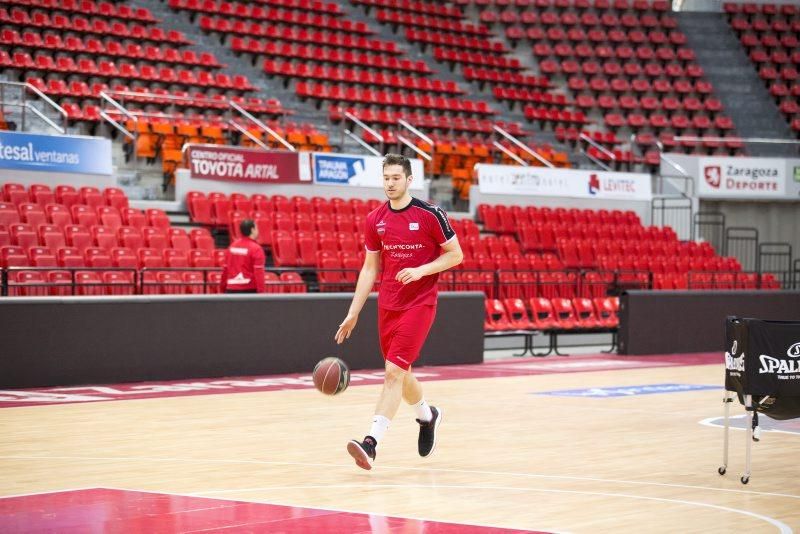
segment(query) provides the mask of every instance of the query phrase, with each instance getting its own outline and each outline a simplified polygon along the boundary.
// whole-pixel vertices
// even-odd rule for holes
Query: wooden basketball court
[[[326,397],[309,387],[309,377],[230,381],[192,381],[195,386],[173,384],[0,393],[0,495],[0,532],[11,532],[101,523],[115,531],[136,525],[150,531],[351,532],[484,532],[497,528],[552,532],[789,532],[800,526],[800,426],[787,422],[764,434],[754,449],[752,478],[747,486],[738,481],[744,466],[744,431],[733,430],[728,475],[717,475],[722,455],[722,429],[710,420],[721,416],[724,371],[721,354],[660,357],[583,356],[500,360],[479,365],[420,369],[428,400],[445,411],[436,453],[426,460],[416,456],[416,426],[411,409],[403,405],[379,450],[374,470],[359,470],[345,451],[347,441],[365,434],[379,390],[380,373],[356,373],[349,389],[337,397]]]

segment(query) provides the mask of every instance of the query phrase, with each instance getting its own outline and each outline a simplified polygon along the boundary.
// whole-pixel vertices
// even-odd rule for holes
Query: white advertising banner
[[[572,169],[553,169],[549,168],[483,164],[477,164],[475,168],[478,176],[480,193],[487,194],[554,196],[579,198],[650,201],[652,197],[651,175],[640,173],[608,172]]]
[[[324,185],[371,187],[383,189],[383,158],[375,156],[322,153],[314,153],[312,164],[314,183]],[[410,189],[416,191],[424,191],[424,167],[421,159],[411,159],[412,172],[413,178]]]
[[[699,162],[699,175],[697,179],[699,197],[712,197],[769,198],[784,197],[786,193],[786,160],[777,158],[714,157],[700,157]]]

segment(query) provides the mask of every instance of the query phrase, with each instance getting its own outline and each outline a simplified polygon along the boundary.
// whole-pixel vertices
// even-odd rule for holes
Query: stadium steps
[[[248,96],[255,96],[263,99],[277,98],[284,108],[292,110],[294,114],[287,119],[299,123],[312,123],[320,132],[331,134],[326,113],[300,102],[292,87],[284,88],[281,80],[272,80],[266,77],[260,69],[251,65],[248,61],[235,55],[228,45],[221,43],[216,37],[204,34],[197,23],[191,21],[187,12],[175,12],[170,9],[166,1],[156,0],[136,0],[131,6],[148,8],[156,18],[160,19],[162,27],[181,31],[196,44],[187,48],[200,52],[212,52],[220,62],[228,66],[221,71],[233,75],[245,75],[258,90]]]
[[[713,84],[715,93],[724,106],[725,113],[733,120],[737,134],[743,138],[753,137],[793,139],[789,126],[784,120],[732,29],[727,22],[723,13],[687,12],[674,12],[681,30],[686,36],[689,44],[696,54],[697,62],[703,69],[708,80]],[[775,156],[790,157],[796,154],[792,145],[746,144],[747,153],[754,156]]]

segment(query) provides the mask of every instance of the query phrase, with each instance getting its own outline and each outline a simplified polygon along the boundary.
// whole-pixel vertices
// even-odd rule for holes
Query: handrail
[[[681,166],[666,156],[665,157],[663,144],[660,140],[656,140],[656,144],[657,148],[658,146],[660,159],[664,161],[684,176],[687,177],[691,177],[691,175]]]
[[[55,124],[52,120],[42,113],[39,109],[32,105],[27,101],[24,106],[27,109],[29,109],[37,115],[41,119],[49,125],[59,133],[66,134],[66,130],[61,128]]]
[[[658,191],[659,194],[663,194],[663,182],[666,180],[676,180],[682,182],[684,185],[681,195],[685,197],[694,197],[694,180],[691,176],[679,175],[664,175],[660,173],[655,173],[659,184]]]
[[[247,129],[240,125],[236,122],[230,118],[229,124],[256,144],[265,150],[269,150],[270,148],[267,144],[263,142],[260,138],[254,135]],[[183,147],[184,153],[187,146],[185,143]]]
[[[293,152],[297,152],[297,149],[280,135],[268,126],[237,104],[235,102],[229,101],[230,107],[241,114],[254,123],[284,146],[284,147]],[[233,119],[229,119],[229,123],[233,125],[237,124]]]
[[[432,161],[433,157],[415,145],[410,140],[400,134],[396,135],[397,140],[407,146],[419,155],[428,161]]]
[[[611,151],[607,149],[592,139],[584,133],[579,134],[579,139],[580,139],[586,142],[603,153],[611,159],[615,161],[617,160],[616,155]]]
[[[430,147],[430,153],[426,152],[418,147],[413,142],[403,135],[397,134],[396,137],[398,141],[411,149],[416,153],[428,161],[432,161],[435,153],[435,141],[405,120],[406,119],[398,118],[398,125],[416,136]]]
[[[493,140],[493,146],[515,161],[522,166],[530,166],[527,162],[518,156],[498,142]]]
[[[800,140],[792,139],[764,138],[755,137],[751,138],[735,138],[738,140],[748,143],[788,144],[795,144],[800,145]],[[701,142],[705,141],[716,142],[726,142],[731,141],[731,138],[727,138],[710,136],[675,136],[674,140],[678,142]]]
[[[384,155],[379,151],[377,150],[348,129],[345,128],[343,132],[347,136],[352,139],[369,152],[373,155],[377,157],[381,157]],[[383,139],[381,136],[381,145],[383,145]]]
[[[188,97],[166,94],[153,93],[146,91],[121,91],[111,90],[106,92],[107,94],[125,97],[140,98],[148,98],[201,103],[211,103],[221,105],[228,105],[230,101],[229,99],[219,100],[203,97]]]
[[[22,88],[23,102],[22,104],[3,102],[3,105],[11,105],[21,107],[24,109],[31,109],[50,126],[58,132],[65,135],[67,132],[68,121],[69,117],[66,110],[33,85],[26,82],[0,81],[0,86],[13,86]],[[25,101],[25,90],[31,90],[40,98],[62,116],[63,120],[63,127],[59,127],[50,119],[42,114],[42,112]],[[24,111],[23,113],[23,125],[24,123]]]
[[[344,111],[343,116],[347,118],[366,131],[380,141],[381,145],[385,144],[385,140],[382,134],[370,127],[349,111]]]
[[[587,152],[581,147],[580,153],[584,155],[589,159],[596,165],[602,169],[607,172],[613,172],[613,169],[598,159]]]
[[[138,134],[138,120],[137,116],[131,113],[106,92],[102,91],[99,95],[101,101],[105,100],[123,115],[129,118],[134,123],[134,132],[132,133],[126,128],[120,124],[110,116],[110,114],[104,110],[100,111],[100,116],[110,123],[127,137],[135,141]],[[136,153],[134,149],[134,158]]]
[[[533,149],[532,149],[523,143],[514,136],[502,128],[495,124],[493,126],[493,130],[500,134],[533,157],[545,166],[551,168],[556,168],[553,164]]]
[[[405,120],[401,118],[397,121],[399,125],[407,129],[419,137],[433,148],[435,144],[434,140],[429,137],[412,125]]]

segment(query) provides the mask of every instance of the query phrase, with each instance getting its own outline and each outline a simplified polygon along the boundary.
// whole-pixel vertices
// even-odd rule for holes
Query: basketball
[[[316,364],[312,374],[314,385],[321,393],[328,395],[335,395],[341,393],[348,387],[350,376],[349,369],[346,363],[340,359],[335,357],[328,357],[321,360]]]

